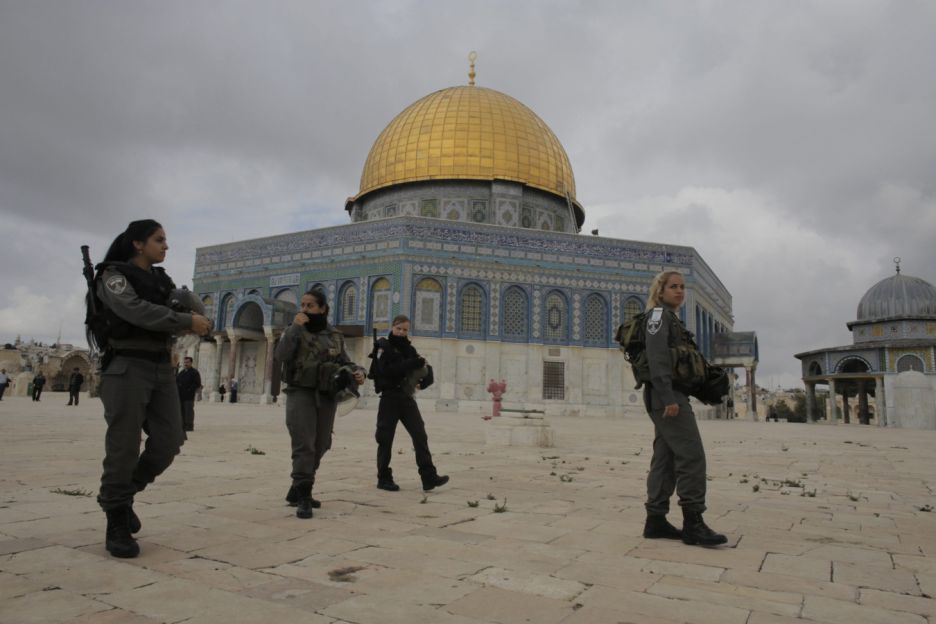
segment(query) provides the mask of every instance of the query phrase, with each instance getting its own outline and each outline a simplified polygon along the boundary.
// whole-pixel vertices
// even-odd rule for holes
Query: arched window
[[[417,282],[415,289],[415,300],[413,324],[416,331],[427,332],[440,332],[440,318],[442,294],[442,285],[433,278],[423,278]]]
[[[380,330],[387,330],[390,328],[391,302],[391,283],[387,278],[381,277],[374,282],[371,288],[371,324],[372,328]]]
[[[622,322],[625,323],[639,314],[643,311],[643,306],[639,299],[633,297],[626,300],[624,304],[623,311],[624,312]]]
[[[585,304],[584,325],[584,339],[586,343],[598,345],[607,345],[608,338],[607,306],[604,299],[599,294],[592,294],[587,297]]]
[[[280,291],[276,294],[275,299],[281,301],[292,304],[298,307],[298,303],[297,301],[295,292],[291,289],[287,288]]]
[[[809,364],[808,371],[808,376],[817,376],[822,375],[822,370],[821,366],[818,362],[814,361]]]
[[[233,294],[228,294],[222,301],[222,315],[219,324],[219,329],[223,329],[230,326],[235,302],[235,298]]]
[[[356,294],[356,285],[352,282],[346,282],[342,287],[339,296],[338,322],[343,323],[357,320],[357,310],[356,305],[357,301]]]
[[[478,334],[483,333],[483,312],[484,294],[479,286],[472,284],[465,287],[461,292],[459,304],[459,331],[463,333]]]
[[[907,354],[899,358],[896,365],[898,373],[909,371],[924,372],[924,363],[917,355]]]
[[[567,328],[567,320],[568,316],[566,299],[559,291],[552,291],[547,296],[545,301],[544,332],[545,339],[548,341],[565,341],[568,335]]]
[[[526,292],[518,287],[514,286],[507,289],[503,297],[503,334],[505,338],[514,339],[526,339],[528,335],[528,298]]]

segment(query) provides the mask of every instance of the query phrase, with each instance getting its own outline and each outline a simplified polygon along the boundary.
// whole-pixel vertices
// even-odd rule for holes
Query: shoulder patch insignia
[[[111,292],[117,295],[121,295],[125,292],[127,285],[127,281],[124,275],[114,275],[107,279],[105,283],[106,288]]]
[[[658,307],[653,309],[651,314],[648,319],[646,329],[648,334],[655,335],[660,329],[662,322],[663,307]]]

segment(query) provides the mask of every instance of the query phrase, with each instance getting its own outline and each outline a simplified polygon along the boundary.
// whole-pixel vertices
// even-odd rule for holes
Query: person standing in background
[[[195,396],[202,384],[199,371],[193,367],[193,357],[186,356],[183,360],[183,367],[176,377],[176,382],[178,389],[182,413],[183,431],[190,432],[194,430],[194,408]]]
[[[32,384],[33,384],[32,399],[35,403],[36,402],[40,401],[41,394],[43,389],[46,382],[46,378],[40,368],[37,374],[34,378]]]
[[[68,406],[75,405],[76,407],[79,403],[79,396],[81,388],[84,382],[84,378],[78,367],[74,367],[72,372],[69,377],[68,383],[69,399]]]

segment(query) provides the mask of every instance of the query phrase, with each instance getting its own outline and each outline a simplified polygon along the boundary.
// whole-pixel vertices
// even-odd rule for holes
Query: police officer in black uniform
[[[438,474],[431,457],[425,425],[413,395],[417,388],[425,389],[433,383],[432,369],[411,344],[408,338],[410,319],[403,315],[393,318],[390,334],[377,342],[375,388],[381,395],[378,410],[375,438],[378,445],[377,456],[378,488],[389,491],[399,491],[399,487],[394,481],[390,462],[397,423],[401,421],[412,439],[419,474],[425,491],[431,490],[448,482],[448,476]]]
[[[682,539],[685,544],[710,546],[726,543],[726,537],[711,530],[703,521],[702,514],[705,510],[706,480],[706,461],[701,437],[688,399],[686,384],[694,383],[694,362],[702,361],[689,332],[685,329],[676,313],[683,303],[685,292],[684,276],[674,271],[664,271],[656,276],[651,286],[645,330],[646,356],[649,367],[649,382],[644,389],[644,402],[655,428],[652,459],[647,481],[647,516],[644,532],[644,538]],[[683,514],[683,527],[681,532],[668,522],[669,500],[675,489]]]
[[[92,328],[102,331],[106,344],[101,375],[100,395],[104,406],[107,425],[103,471],[98,501],[107,516],[106,548],[115,557],[130,558],[139,555],[139,546],[132,535],[140,530],[141,524],[132,507],[135,494],[142,490],[171,464],[183,441],[180,404],[170,352],[173,335],[190,332],[205,336],[210,330],[210,321],[202,315],[175,311],[167,306],[174,284],[163,269],[153,266],[164,261],[168,247],[163,227],[154,220],[133,221],[112,243],[102,263],[98,265],[94,284],[98,313]],[[140,452],[142,431],[147,433],[144,449]]]
[[[291,437],[292,459],[292,484],[287,497],[288,502],[297,504],[296,517],[305,519],[313,517],[313,508],[320,507],[320,502],[312,498],[311,493],[322,457],[330,449],[336,409],[338,392],[350,386],[355,388],[365,380],[364,369],[352,363],[346,353],[342,334],[327,324],[328,305],[325,295],[320,291],[310,291],[301,296],[300,309],[276,346],[274,357],[285,367],[286,423]]]

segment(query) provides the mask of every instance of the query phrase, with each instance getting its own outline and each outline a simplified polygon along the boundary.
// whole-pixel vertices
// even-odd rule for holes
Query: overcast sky
[[[936,3],[923,1],[794,1],[472,2],[90,1],[0,0],[0,343],[30,337],[84,344],[80,244],[90,244],[95,263],[131,219],[154,218],[165,224],[171,249],[165,266],[178,283],[191,283],[195,247],[348,222],[343,200],[356,193],[365,158],[378,133],[403,107],[431,92],[467,82],[467,52],[477,49],[477,84],[507,93],[529,106],[553,129],[569,154],[586,219],[583,233],[598,227],[603,236],[695,246],[734,297],[735,330],[756,330],[760,343],[759,382],[763,385],[798,385],[797,351],[851,343],[845,323],[855,319],[857,304],[866,289],[894,272],[892,257],[901,256],[903,272],[936,284]]]

